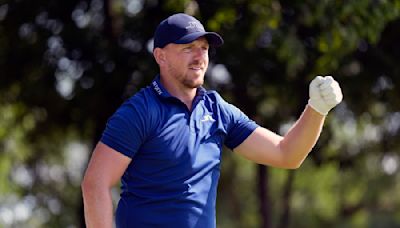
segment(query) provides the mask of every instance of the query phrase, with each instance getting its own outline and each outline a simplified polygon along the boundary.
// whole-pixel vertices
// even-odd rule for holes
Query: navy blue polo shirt
[[[114,114],[108,121],[101,140],[104,144],[133,159],[122,176],[121,196],[116,213],[116,219],[117,227],[127,227],[144,228],[151,227],[212,228],[216,226],[215,213],[215,208],[217,188],[220,172],[221,153],[224,144],[231,150],[241,143],[259,126],[236,107],[224,101],[216,91],[207,91],[203,88],[198,89],[191,110],[182,102],[169,94],[160,82],[158,75],[150,86],[143,89],[126,101]]]

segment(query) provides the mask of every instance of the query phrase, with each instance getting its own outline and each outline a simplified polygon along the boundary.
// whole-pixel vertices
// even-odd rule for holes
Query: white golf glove
[[[312,107],[316,111],[323,115],[327,115],[330,110],[342,101],[343,97],[341,89],[338,83],[330,76],[323,77],[318,75],[310,84],[309,89],[309,95],[310,97],[308,101],[308,105]]]

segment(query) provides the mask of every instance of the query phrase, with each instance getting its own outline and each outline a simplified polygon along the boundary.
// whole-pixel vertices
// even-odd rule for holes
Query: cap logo
[[[191,29],[202,29],[202,26],[200,25],[201,24],[195,21],[188,22],[189,25],[186,27],[184,28],[188,30]]]
[[[153,51],[156,48],[162,48],[171,43],[180,44],[188,44],[201,37],[205,37],[207,40],[210,46],[217,47],[223,45],[223,40],[220,35],[214,32],[207,32],[201,22],[192,16],[182,13],[178,13],[173,15],[172,15],[162,21],[158,26],[155,32],[154,36]]]

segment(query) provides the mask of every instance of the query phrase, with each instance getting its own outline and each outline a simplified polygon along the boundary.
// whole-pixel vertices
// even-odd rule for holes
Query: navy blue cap
[[[199,38],[203,36],[208,40],[210,46],[218,47],[222,45],[224,41],[220,35],[214,32],[206,32],[203,25],[195,18],[189,15],[183,13],[179,13],[171,16],[161,22],[158,26],[155,32],[154,39],[154,49],[158,47],[161,48],[165,47],[168,43],[183,44],[190,43]]]

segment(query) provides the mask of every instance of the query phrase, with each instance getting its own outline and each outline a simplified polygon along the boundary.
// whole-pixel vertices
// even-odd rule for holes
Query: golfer
[[[85,217],[87,228],[113,228],[114,216],[110,189],[121,181],[121,196],[115,214],[116,228],[149,228],[153,227],[178,228],[216,228],[215,210],[217,187],[220,174],[221,153],[224,145],[237,154],[257,163],[282,168],[294,169],[300,166],[317,141],[328,111],[342,101],[342,93],[338,83],[331,77],[318,76],[310,83],[308,104],[302,114],[286,135],[282,137],[258,125],[235,106],[226,102],[216,91],[208,91],[202,87],[209,61],[208,52],[210,46],[216,47],[223,44],[223,39],[217,33],[205,31],[203,25],[193,17],[182,13],[172,15],[160,23],[155,32],[153,55],[159,67],[159,73],[148,87],[144,88],[123,103],[110,118],[99,142],[94,150],[82,183]]]

